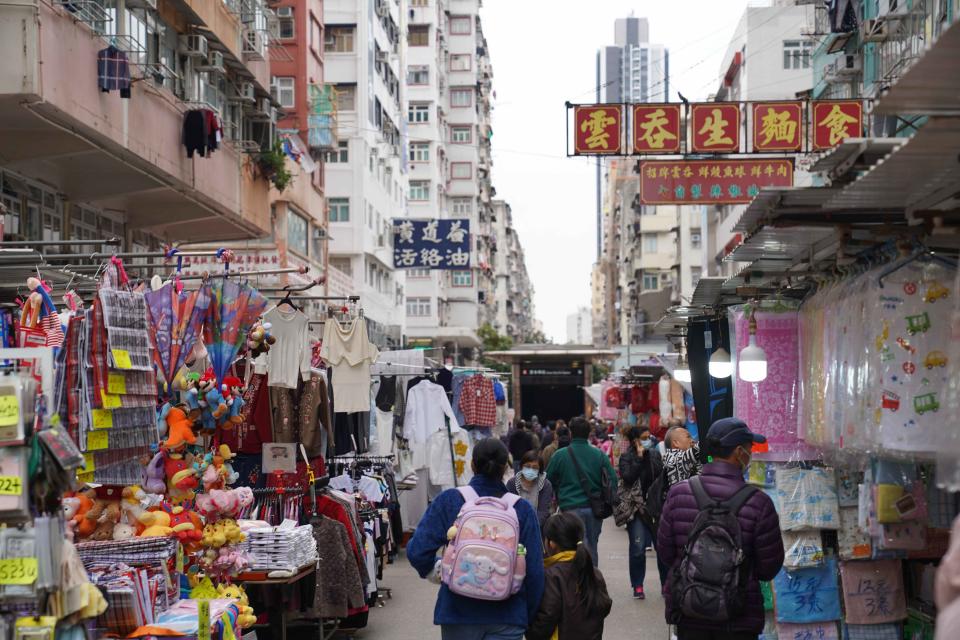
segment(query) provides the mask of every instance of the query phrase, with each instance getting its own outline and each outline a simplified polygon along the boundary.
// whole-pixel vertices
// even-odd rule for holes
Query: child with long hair
[[[539,610],[526,634],[527,640],[600,640],[603,635],[604,621],[611,611],[612,604],[602,574],[594,567],[591,555],[584,543],[585,527],[580,518],[574,513],[566,512],[551,516],[544,524],[543,533],[545,552],[545,589]]]

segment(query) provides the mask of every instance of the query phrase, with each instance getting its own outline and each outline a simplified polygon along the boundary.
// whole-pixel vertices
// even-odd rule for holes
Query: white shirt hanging
[[[276,343],[272,345],[269,352],[268,376],[268,386],[296,389],[298,385],[298,373],[304,382],[310,380],[310,350],[308,346],[308,318],[302,313],[294,309],[288,311],[278,306],[272,309],[263,316],[264,321],[272,324],[271,333],[276,339]]]
[[[421,381],[410,389],[407,396],[404,423],[404,437],[408,440],[415,443],[426,443],[434,432],[445,429],[444,417],[449,417],[451,433],[460,432],[460,427],[447,397],[445,389],[441,386],[428,381]]]

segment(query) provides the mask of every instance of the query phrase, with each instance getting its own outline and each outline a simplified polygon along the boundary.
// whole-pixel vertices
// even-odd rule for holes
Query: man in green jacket
[[[591,430],[589,423],[582,416],[571,420],[569,425],[573,439],[569,446],[557,451],[550,460],[547,470],[547,476],[555,490],[560,510],[577,514],[584,523],[586,534],[583,543],[591,553],[594,566],[599,566],[598,543],[602,527],[602,521],[593,515],[587,496],[583,490],[577,468],[570,456],[575,456],[592,493],[601,491],[601,470],[606,467],[609,479],[615,479],[616,475],[608,456],[599,449],[589,444],[588,440]]]

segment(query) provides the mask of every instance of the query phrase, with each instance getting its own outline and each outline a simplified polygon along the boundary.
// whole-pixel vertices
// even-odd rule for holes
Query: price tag
[[[90,453],[83,454],[84,459],[84,463],[83,467],[85,471],[90,472],[94,471],[96,468],[94,454]]]
[[[129,352],[127,350],[119,349],[111,349],[111,351],[116,368],[121,369],[132,369],[132,364]]]
[[[121,408],[122,405],[120,396],[115,394],[109,393],[103,390],[101,390],[102,403],[104,408],[109,409]]]
[[[38,561],[36,557],[28,557],[26,558],[16,558],[0,559],[0,585],[31,585],[36,581],[38,569]]]
[[[178,543],[177,547],[176,560],[176,572],[182,574],[184,567],[184,550],[182,544]]]
[[[108,432],[103,430],[99,431],[92,431],[87,434],[87,451],[95,451],[107,449],[109,445],[109,441]]]
[[[18,400],[15,395],[5,395],[0,397],[0,426],[13,426],[19,424],[20,420],[20,409]]]
[[[95,476],[93,471],[79,471],[78,469],[77,474],[77,480],[84,483],[91,483],[95,481]]]
[[[108,409],[94,409],[92,412],[92,421],[94,429],[108,429],[113,427],[112,412]]]
[[[17,496],[22,495],[22,479],[18,476],[1,475],[0,478],[0,495],[10,495]]]
[[[210,615],[210,604],[208,600],[199,600],[197,605],[198,607],[198,640],[211,640]]]
[[[115,373],[108,373],[108,382],[107,389],[109,393],[114,394],[123,395],[127,393],[126,388],[126,379],[123,374]]]

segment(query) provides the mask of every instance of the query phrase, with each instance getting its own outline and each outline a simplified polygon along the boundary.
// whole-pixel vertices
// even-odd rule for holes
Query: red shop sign
[[[602,105],[584,105],[575,107],[574,112],[575,139],[574,144],[575,154],[584,154],[617,155],[622,153],[622,111],[620,106]]]
[[[782,158],[751,160],[640,161],[641,185],[641,203],[647,205],[662,204],[748,204],[765,187],[789,187],[793,185],[794,168],[792,159]]]

